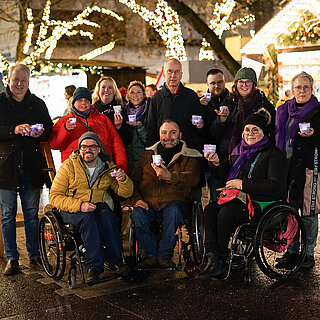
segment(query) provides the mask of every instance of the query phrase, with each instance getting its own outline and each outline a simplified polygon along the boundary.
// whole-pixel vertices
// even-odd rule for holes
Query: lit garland
[[[110,42],[110,43],[102,47],[96,49],[86,54],[79,57],[80,60],[90,60],[95,57],[104,53],[110,51],[114,48],[115,44],[115,42]]]
[[[27,14],[27,18],[29,22],[28,25],[26,33],[26,39],[25,44],[23,49],[23,53],[26,54],[27,54],[31,45],[32,37],[34,29],[33,17],[32,13],[32,9],[30,8],[28,8],[26,12]]]
[[[2,76],[2,81],[4,86],[6,86],[8,81],[7,75],[3,72],[7,72],[9,68],[9,63],[5,57],[0,53],[0,72]]]
[[[162,0],[157,1],[156,9],[154,12],[136,3],[135,0],[119,0],[119,2],[125,5],[129,8],[135,13],[139,15],[155,29],[159,34],[162,39],[165,43],[167,48],[166,55],[169,58],[176,58],[181,61],[186,61],[187,59],[181,28],[178,15],[176,11],[175,11],[168,5],[166,1]]]
[[[254,15],[250,14],[244,17],[237,19],[232,23],[227,21],[229,18],[236,4],[234,0],[223,0],[222,3],[216,3],[214,9],[213,13],[213,17],[210,21],[209,28],[214,31],[215,34],[220,38],[221,38],[224,32],[231,29],[235,29],[235,28],[250,22],[254,21],[255,19]],[[208,43],[204,37],[202,41],[202,46],[199,53],[199,61],[206,60],[215,60],[214,53],[209,43]]]
[[[86,18],[94,11],[114,17],[119,21],[123,21],[123,17],[110,10],[96,6],[86,8],[71,21],[50,20],[51,2],[52,1],[48,0],[45,5],[42,17],[42,22],[40,26],[39,33],[36,43],[37,45],[34,49],[22,62],[30,66],[32,71],[34,69],[41,54],[45,52],[45,59],[49,60],[51,58],[53,51],[56,47],[59,39],[64,35],[71,36],[78,34],[85,37],[89,37],[92,41],[93,37],[93,33],[82,30],[73,30],[74,27],[81,25],[87,25],[96,28],[100,28],[100,25],[87,19]],[[33,29],[27,35],[24,53],[27,53],[31,44]],[[28,7],[27,12],[28,16],[28,20],[32,22],[33,18],[31,9]],[[47,33],[49,27],[53,27],[52,34],[48,38]],[[110,48],[110,44],[103,47]]]
[[[281,46],[300,45],[306,42],[313,43],[317,43],[320,38],[320,17],[315,17],[314,14],[307,10],[301,17],[300,21],[293,23],[288,29],[287,33],[279,35],[277,41]]]

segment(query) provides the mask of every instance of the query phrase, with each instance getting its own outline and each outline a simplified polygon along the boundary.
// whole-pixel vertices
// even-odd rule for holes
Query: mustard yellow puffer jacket
[[[107,188],[110,188],[121,197],[127,198],[131,196],[133,192],[133,184],[130,178],[127,175],[125,181],[121,182],[112,177],[109,173],[117,167],[111,162],[106,162],[106,169],[101,172],[90,188],[90,181],[89,176],[82,162],[78,151],[74,151],[67,160],[64,161],[58,171],[51,187],[49,198],[51,204],[58,209],[61,210],[73,213],[80,211],[81,204],[84,202],[90,202],[94,204],[100,202],[104,202]]]

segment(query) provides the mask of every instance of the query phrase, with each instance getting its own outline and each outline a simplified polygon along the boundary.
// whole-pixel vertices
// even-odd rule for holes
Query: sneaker
[[[306,256],[300,268],[305,269],[310,269],[310,268],[314,267],[315,263],[314,257],[310,255],[306,255]]]
[[[94,269],[89,269],[87,275],[87,281],[86,281],[89,286],[90,286],[97,283],[98,281],[99,283],[99,276],[98,272]]]
[[[170,259],[172,258],[158,258],[158,262],[159,264],[162,268],[171,269],[176,267],[176,266],[172,260]]]
[[[151,268],[157,266],[157,258],[153,256],[147,256],[142,262],[142,266],[146,268]]]
[[[38,257],[34,259],[30,259],[29,262],[29,268],[32,269],[38,269],[36,270],[42,269],[42,262],[40,258],[41,257]]]
[[[5,268],[4,273],[5,276],[13,275],[21,273],[21,270],[19,265],[19,261],[17,260],[8,260],[8,261]]]

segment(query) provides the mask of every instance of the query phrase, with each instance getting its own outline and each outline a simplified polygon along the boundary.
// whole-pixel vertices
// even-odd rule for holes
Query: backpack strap
[[[252,164],[251,165],[248,175],[248,178],[251,178],[254,167],[261,154],[261,152],[259,152],[255,158]]]

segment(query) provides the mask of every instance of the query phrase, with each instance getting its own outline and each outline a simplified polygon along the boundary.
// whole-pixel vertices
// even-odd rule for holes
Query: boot
[[[205,266],[203,270],[198,274],[196,278],[201,279],[206,279],[210,277],[215,277],[217,273],[220,274],[220,257],[216,254],[212,253],[208,253],[206,256],[207,261]]]

